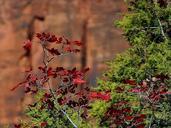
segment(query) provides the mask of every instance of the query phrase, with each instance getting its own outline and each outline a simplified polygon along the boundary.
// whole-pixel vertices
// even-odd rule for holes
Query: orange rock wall
[[[65,36],[71,39],[81,40],[81,38],[83,35],[83,21],[88,17],[87,32],[87,66],[92,68],[89,74],[89,81],[91,85],[95,83],[95,78],[103,72],[105,68],[104,62],[109,60],[114,57],[116,53],[119,53],[128,47],[128,45],[124,39],[121,31],[114,26],[114,21],[122,16],[121,13],[126,11],[125,6],[123,0],[22,0],[1,0],[0,3],[0,91],[0,124],[5,124],[15,122],[20,118],[22,114],[22,98],[24,94],[21,88],[13,92],[10,91],[10,88],[14,86],[17,82],[21,81],[24,76],[22,72],[24,68],[27,64],[26,60],[20,60],[21,55],[23,54],[22,43],[27,37],[27,32],[29,28],[29,25],[34,16],[41,16],[46,19],[43,21],[36,20],[32,26],[35,32],[51,32],[57,35],[61,36]],[[77,57],[72,56],[63,58],[59,58],[55,63],[58,65],[63,65],[67,67],[74,66],[80,67],[80,55],[77,55]],[[37,40],[33,40],[32,64],[34,68],[41,63],[42,52],[40,47],[38,45]]]

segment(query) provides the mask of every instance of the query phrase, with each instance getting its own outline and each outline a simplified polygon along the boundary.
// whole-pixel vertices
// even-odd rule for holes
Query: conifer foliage
[[[123,128],[167,128],[171,127],[171,102],[169,102],[170,91],[171,81],[171,39],[170,31],[171,23],[171,8],[167,0],[127,0],[128,6],[128,13],[124,16],[122,20],[116,23],[124,32],[124,36],[128,41],[131,47],[128,50],[121,54],[116,56],[116,58],[108,63],[109,65],[109,70],[104,74],[104,78],[98,81],[99,85],[100,86],[94,89],[99,92],[103,91],[110,91],[111,99],[107,101],[98,100],[92,103],[91,116],[96,117],[98,126],[100,127]]]

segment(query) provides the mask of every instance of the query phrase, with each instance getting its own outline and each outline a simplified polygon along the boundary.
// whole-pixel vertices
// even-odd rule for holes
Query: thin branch
[[[66,112],[61,109],[60,111],[63,113],[72,124],[74,127],[74,128],[78,128],[75,124],[67,114]]]
[[[47,72],[48,70],[48,65],[54,58],[53,56],[50,60],[48,54],[46,51],[46,49],[44,45],[43,44],[42,42],[43,54],[43,62],[45,66],[46,74],[46,78],[48,74]],[[60,110],[67,118],[73,126],[74,128],[78,128],[76,125],[71,119],[65,111],[61,108]],[[54,102],[58,101],[57,100],[57,98],[56,98],[54,93],[51,87],[51,83],[48,79],[49,92],[50,91],[54,99]]]
[[[159,18],[157,18],[158,20],[159,26],[162,34],[165,39],[167,40],[167,38],[164,32],[161,22]]]

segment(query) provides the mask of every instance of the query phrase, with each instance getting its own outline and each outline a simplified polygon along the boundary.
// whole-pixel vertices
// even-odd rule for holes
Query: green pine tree
[[[126,13],[122,20],[116,23],[124,32],[124,36],[128,41],[131,47],[123,53],[116,56],[113,60],[108,63],[110,69],[104,74],[104,78],[99,79],[98,82],[99,86],[94,90],[101,91],[111,91],[111,100],[107,102],[101,100],[97,100],[92,104],[92,108],[90,111],[92,117],[95,117],[99,127],[103,127],[134,128],[144,128],[146,127],[150,128],[154,127],[157,128],[171,128],[171,105],[169,102],[169,90],[171,86],[171,27],[171,7],[169,4],[168,0],[126,0],[127,4],[129,5],[127,15]]]

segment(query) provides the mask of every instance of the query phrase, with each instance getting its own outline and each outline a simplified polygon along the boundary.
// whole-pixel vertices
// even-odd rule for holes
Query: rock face
[[[82,40],[86,45],[86,55],[77,55],[77,57],[72,56],[64,58],[60,58],[55,63],[58,65],[63,65],[66,67],[74,66],[81,67],[81,57],[86,58],[86,65],[92,69],[89,74],[89,81],[91,85],[95,85],[95,78],[105,69],[104,62],[113,58],[114,58],[115,54],[122,51],[128,47],[128,45],[121,35],[121,31],[114,27],[114,21],[120,17],[122,17],[120,13],[126,11],[125,8],[126,8],[122,0],[49,0],[41,0],[41,2],[37,0],[1,0],[0,3],[0,87],[1,91],[0,96],[0,125],[9,123],[16,122],[18,118],[22,116],[22,98],[24,95],[21,88],[11,93],[10,89],[24,77],[23,70],[27,64],[27,58],[21,59],[22,54],[23,56],[22,42],[28,38],[28,34],[31,33],[32,34],[38,32],[51,32],[57,35],[61,36],[65,36],[71,39]],[[32,53],[32,63],[31,63],[34,68],[41,63],[41,59],[42,53],[41,49],[38,45],[37,40],[33,39],[34,43]]]

